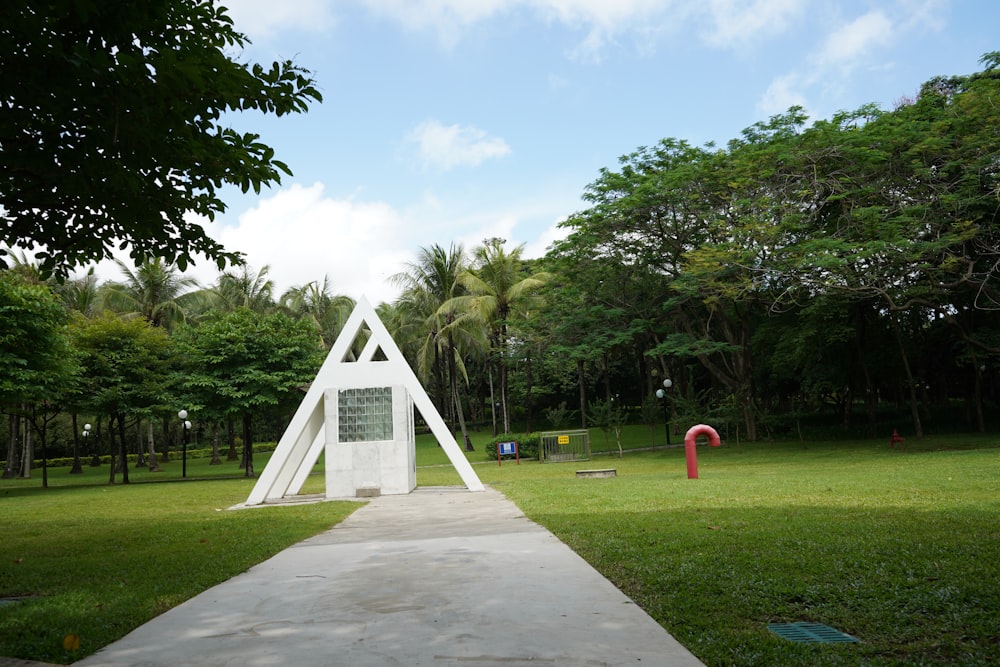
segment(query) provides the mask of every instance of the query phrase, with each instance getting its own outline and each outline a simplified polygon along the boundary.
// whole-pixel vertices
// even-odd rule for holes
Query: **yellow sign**
[[[557,441],[558,445],[568,445],[570,442],[570,435],[557,435]]]

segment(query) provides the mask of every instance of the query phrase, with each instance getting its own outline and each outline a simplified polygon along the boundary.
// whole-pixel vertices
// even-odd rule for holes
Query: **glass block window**
[[[393,440],[392,387],[379,387],[377,388],[349,389],[338,390],[339,439],[342,443]]]

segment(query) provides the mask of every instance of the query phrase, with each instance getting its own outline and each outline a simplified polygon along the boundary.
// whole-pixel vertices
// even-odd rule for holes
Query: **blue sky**
[[[397,291],[385,281],[425,246],[458,242],[469,248],[494,235],[527,245],[527,256],[543,255],[561,219],[585,206],[580,196],[602,167],[615,168],[619,156],[667,137],[724,143],[746,127],[798,103],[815,119],[872,102],[888,109],[930,77],[975,72],[982,53],[1000,49],[1000,2],[985,0],[381,0],[224,0],[239,28],[254,42],[239,58],[263,62],[289,57],[314,73],[325,100],[303,116],[275,119],[248,113],[233,120],[237,129],[259,132],[296,174],[258,196],[226,191],[230,210],[207,229],[231,249],[243,251],[254,269],[267,265],[279,291],[328,276],[336,292],[377,302],[393,298]],[[208,284],[218,272],[206,261],[191,273]],[[102,278],[117,278],[115,269],[98,268]]]

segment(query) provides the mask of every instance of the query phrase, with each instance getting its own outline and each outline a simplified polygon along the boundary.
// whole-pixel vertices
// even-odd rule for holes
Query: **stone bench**
[[[617,477],[616,469],[595,469],[591,470],[580,470],[576,471],[576,477],[593,478]]]

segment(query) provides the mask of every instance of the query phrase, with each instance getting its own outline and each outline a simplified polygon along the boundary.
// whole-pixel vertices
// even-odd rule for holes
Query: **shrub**
[[[537,458],[539,450],[540,438],[537,434],[528,433],[502,435],[495,438],[484,447],[487,458],[496,459],[498,443],[503,442],[516,441],[518,444],[518,453],[520,458]]]

